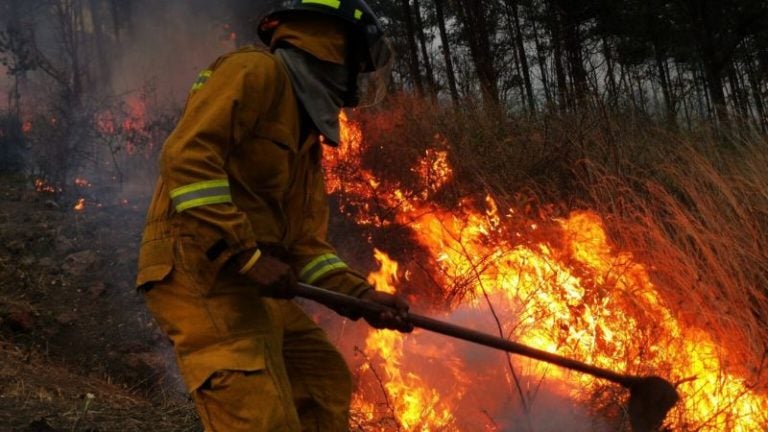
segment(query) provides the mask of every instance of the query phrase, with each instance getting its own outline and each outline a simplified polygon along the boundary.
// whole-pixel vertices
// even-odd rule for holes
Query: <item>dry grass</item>
[[[85,431],[89,430],[112,431],[140,431],[187,432],[199,430],[197,419],[191,404],[175,401],[151,403],[147,399],[97,377],[87,378],[72,372],[64,367],[53,364],[35,354],[22,352],[9,346],[0,346],[0,405],[10,409],[0,409],[0,431],[23,430],[37,421],[62,431]]]
[[[643,262],[652,264],[656,284],[689,324],[705,328],[740,361],[759,359],[768,347],[768,250],[764,247],[768,234],[768,175],[764,169],[767,160],[764,149],[768,141],[757,136],[735,148],[725,149],[711,136],[657,133],[657,141],[647,140],[645,151],[652,164],[641,166],[629,160],[622,160],[622,169],[614,174],[594,162],[589,167],[590,176],[583,182],[584,204],[596,209],[605,218],[613,239],[621,248],[632,252]]]

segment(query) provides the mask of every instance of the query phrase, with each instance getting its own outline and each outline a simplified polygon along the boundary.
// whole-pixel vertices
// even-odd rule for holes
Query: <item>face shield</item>
[[[389,41],[386,37],[382,36],[379,30],[375,28],[375,34],[369,31],[367,35],[372,36],[367,38],[367,58],[362,66],[362,71],[357,74],[357,107],[368,107],[380,103],[386,95],[391,77],[392,69],[394,61],[394,52]]]

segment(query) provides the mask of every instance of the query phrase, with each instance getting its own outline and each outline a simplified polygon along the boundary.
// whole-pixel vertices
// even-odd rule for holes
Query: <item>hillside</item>
[[[35,191],[32,186],[20,179],[3,177],[4,192],[0,194],[0,384],[0,431],[27,431],[96,431],[195,430],[195,416],[180,387],[166,367],[172,365],[170,349],[146,312],[141,298],[132,288],[137,250],[144,210],[136,206],[87,203],[82,211],[72,210],[71,200]]]

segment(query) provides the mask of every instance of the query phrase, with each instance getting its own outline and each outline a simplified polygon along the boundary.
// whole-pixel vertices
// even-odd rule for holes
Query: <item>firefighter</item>
[[[141,244],[137,283],[153,316],[173,343],[179,369],[207,431],[347,431],[352,382],[348,366],[320,328],[291,300],[297,280],[388,306],[387,312],[362,317],[373,327],[410,331],[412,327],[405,318],[408,305],[401,297],[377,291],[339,257],[326,239],[329,212],[321,167],[322,151],[339,144],[339,109],[376,101],[384,93],[392,57],[379,21],[363,0],[283,0],[267,3],[268,9],[257,19],[259,35],[270,50],[248,46],[220,58],[200,74],[190,92],[181,119],[162,147],[160,174],[148,214]],[[340,314],[357,319],[354,311],[337,310]]]

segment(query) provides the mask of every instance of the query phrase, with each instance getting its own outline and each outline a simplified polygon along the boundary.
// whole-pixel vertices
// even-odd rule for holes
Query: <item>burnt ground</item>
[[[76,197],[38,193],[27,179],[0,177],[0,336],[0,431],[199,431],[194,412],[176,377],[170,347],[144,308],[143,300],[132,288],[141,229],[148,197],[123,203],[113,197],[109,202],[86,201],[84,211],[78,212],[72,209]]]

